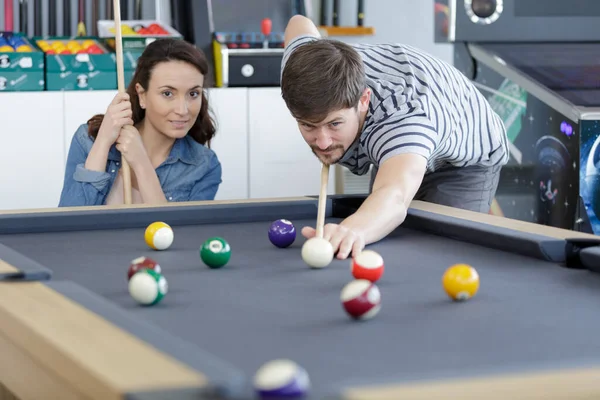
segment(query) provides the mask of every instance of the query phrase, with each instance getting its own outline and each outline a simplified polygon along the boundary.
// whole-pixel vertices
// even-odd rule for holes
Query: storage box
[[[154,20],[127,20],[121,21],[122,43],[123,50],[135,49],[142,50],[154,40],[162,38],[176,38],[183,39],[183,36],[177,31],[171,27],[161,22]],[[110,48],[115,49],[115,33],[113,20],[99,20],[97,24],[99,37],[103,39]]]
[[[98,37],[86,36],[84,37],[34,37],[35,44],[45,52],[46,60],[45,64],[46,90],[50,91],[65,90],[112,90],[117,88],[116,59],[115,54],[105,47]]]
[[[0,92],[25,91],[37,91],[44,90],[45,84],[44,70],[45,62],[44,55],[38,47],[20,33],[4,32],[0,32]]]
[[[124,77],[125,87],[129,85],[137,67],[137,62],[139,58],[143,52],[143,50],[130,49],[132,50],[123,50]]]

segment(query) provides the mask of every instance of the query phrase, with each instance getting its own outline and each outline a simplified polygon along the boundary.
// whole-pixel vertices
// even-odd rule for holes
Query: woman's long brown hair
[[[132,118],[135,125],[145,118],[145,110],[141,108],[136,89],[136,82],[147,90],[153,68],[161,62],[174,61],[181,61],[186,62],[195,67],[204,75],[206,84],[209,66],[204,53],[191,44],[181,39],[167,39],[158,39],[147,46],[138,60],[138,64],[134,75],[127,89],[132,107]],[[214,137],[216,130],[215,124],[210,115],[207,98],[203,89],[202,94],[202,103],[200,111],[195,123],[188,133],[198,143],[210,146],[210,141]],[[105,115],[99,114],[92,117],[88,122],[88,134],[95,140]]]

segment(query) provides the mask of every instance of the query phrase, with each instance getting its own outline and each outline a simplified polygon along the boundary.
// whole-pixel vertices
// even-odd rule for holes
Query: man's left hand
[[[336,258],[341,260],[345,259],[349,256],[354,257],[360,253],[365,248],[365,242],[364,235],[356,230],[353,230],[343,225],[330,223],[324,226],[323,233],[323,238],[329,241],[333,248],[335,254],[337,253]],[[310,239],[316,235],[316,230],[311,227],[304,227],[302,230],[302,234],[305,238]]]

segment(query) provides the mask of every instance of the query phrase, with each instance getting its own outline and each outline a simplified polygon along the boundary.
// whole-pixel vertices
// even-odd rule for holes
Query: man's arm
[[[361,235],[365,243],[358,243],[357,246],[366,245],[380,240],[386,236],[404,222],[409,207],[421,184],[426,171],[427,163],[426,159],[421,155],[407,153],[394,156],[383,162],[379,169],[373,185],[373,191],[354,214],[344,220],[340,225]],[[344,248],[344,243],[340,243],[340,256],[347,256],[354,249]]]
[[[318,38],[321,36],[317,28],[313,22],[308,18],[301,15],[294,15],[289,21],[284,34],[284,40],[285,48],[295,38],[299,36],[306,35],[310,35]]]

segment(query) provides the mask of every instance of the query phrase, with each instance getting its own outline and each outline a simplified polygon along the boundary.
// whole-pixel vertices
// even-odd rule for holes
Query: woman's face
[[[151,74],[147,90],[143,89],[138,83],[136,87],[140,100],[140,104],[145,110],[145,116],[146,122],[150,122],[156,130],[171,138],[181,138],[185,136],[196,121],[201,108],[204,77],[195,67],[187,63],[179,61],[170,61],[157,64]]]

